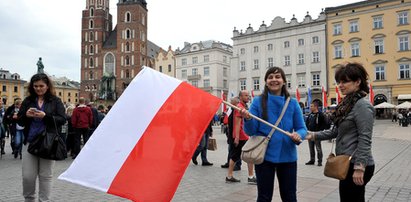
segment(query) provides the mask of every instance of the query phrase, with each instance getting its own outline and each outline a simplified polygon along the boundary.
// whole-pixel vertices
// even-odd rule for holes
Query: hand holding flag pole
[[[251,117],[273,128],[274,128],[279,131],[288,136],[294,140],[295,137],[290,133],[264,120],[250,113],[249,112],[250,117]],[[223,100],[223,103],[235,109],[236,110],[241,111],[242,109],[228,102]],[[301,138],[298,138],[297,142],[302,142]]]

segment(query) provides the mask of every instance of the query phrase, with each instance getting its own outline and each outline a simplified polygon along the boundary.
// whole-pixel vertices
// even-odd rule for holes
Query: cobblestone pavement
[[[411,127],[401,127],[388,120],[376,120],[374,129],[373,152],[376,164],[376,170],[374,176],[367,186],[366,199],[370,201],[411,201]],[[209,161],[214,163],[214,166],[206,167],[201,165],[201,159],[199,166],[190,163],[172,201],[180,202],[205,201],[256,201],[256,186],[246,184],[247,178],[246,164],[243,164],[241,171],[236,171],[234,175],[242,180],[239,184],[226,184],[224,180],[228,170],[219,167],[226,161],[227,150],[226,137],[221,132],[219,126],[214,126],[214,136],[217,140],[218,146],[218,151],[209,151],[208,155]],[[304,202],[325,201],[339,201],[338,188],[338,181],[322,176],[323,167],[303,165],[309,159],[308,144],[304,141],[299,147],[297,200]],[[0,161],[0,201],[12,202],[22,201],[21,168],[21,160],[12,157],[8,139],[6,153]],[[63,181],[55,179],[53,188],[52,201],[128,201],[121,198]],[[67,168],[73,160],[68,159],[64,161],[56,162],[54,179]],[[331,143],[327,141],[322,141],[324,156],[327,156],[331,148]],[[280,201],[277,181],[275,183],[274,201]]]

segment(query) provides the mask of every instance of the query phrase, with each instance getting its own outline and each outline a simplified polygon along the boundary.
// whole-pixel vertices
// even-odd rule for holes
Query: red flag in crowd
[[[374,93],[373,88],[371,82],[369,85],[369,100],[372,105],[374,105]]]
[[[296,91],[296,98],[299,103],[301,98],[299,91],[297,86]]]
[[[323,86],[322,87],[322,92],[323,106],[325,109],[328,105],[327,104],[327,95],[325,90]]]
[[[338,105],[340,103],[342,98],[341,97],[340,93],[339,92],[338,86],[336,84],[335,88],[336,94],[336,100]]]

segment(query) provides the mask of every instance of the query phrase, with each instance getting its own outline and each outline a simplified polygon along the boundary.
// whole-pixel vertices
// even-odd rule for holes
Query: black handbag
[[[55,129],[53,132],[49,132],[46,126],[46,129],[41,133],[36,136],[34,140],[30,143],[29,142],[28,150],[27,150],[29,153],[44,159],[55,160],[63,160],[67,158],[67,152],[65,143],[63,139],[58,132],[56,124],[54,117],[53,118]]]

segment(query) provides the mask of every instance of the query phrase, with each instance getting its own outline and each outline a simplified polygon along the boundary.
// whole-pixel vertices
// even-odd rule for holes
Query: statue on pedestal
[[[38,73],[44,73],[44,66],[42,62],[42,58],[40,56],[39,59],[37,63],[37,69],[38,67],[37,72]]]

